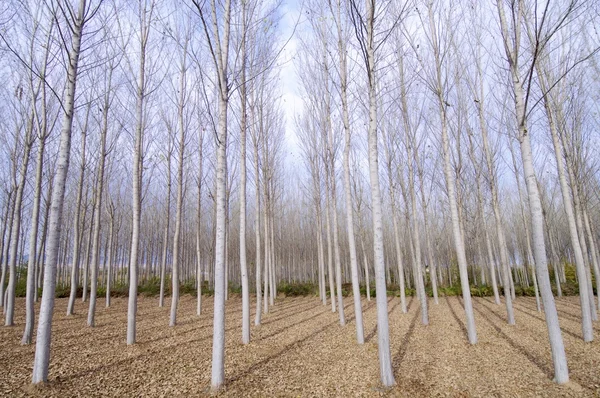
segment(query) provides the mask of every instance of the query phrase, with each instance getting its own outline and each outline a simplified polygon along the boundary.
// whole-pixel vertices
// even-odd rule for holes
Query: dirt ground
[[[552,382],[552,364],[543,313],[537,313],[534,299],[518,298],[515,303],[516,326],[506,325],[503,306],[496,306],[491,299],[474,299],[475,314],[479,343],[471,347],[467,342],[462,301],[457,297],[441,298],[438,306],[429,301],[430,326],[422,326],[417,299],[408,298],[409,312],[402,315],[398,298],[388,297],[391,346],[396,386],[386,390],[379,386],[375,302],[363,300],[366,344],[356,345],[352,298],[345,299],[346,327],[339,326],[338,316],[314,297],[306,298],[279,298],[259,327],[252,327],[251,342],[247,347],[241,344],[241,299],[232,297],[226,304],[226,388],[220,395],[231,396],[408,396],[503,396],[600,396],[600,324],[594,324],[597,340],[587,345],[581,339],[578,297],[562,298],[557,303],[569,363],[571,382],[561,387]],[[209,394],[212,341],[212,298],[204,298],[202,316],[195,316],[195,299],[186,295],[180,300],[178,324],[172,328],[168,326],[169,307],[158,308],[156,298],[139,298],[137,344],[129,347],[125,344],[127,299],[114,299],[111,309],[98,308],[96,328],[86,327],[87,304],[77,303],[77,316],[65,317],[67,299],[57,300],[53,331],[52,353],[48,386],[32,388],[30,382],[35,345],[21,347],[20,340],[24,323],[24,301],[17,301],[16,327],[0,327],[0,396],[38,396],[48,397],[93,396],[148,397],[201,396]],[[252,326],[254,321],[254,304],[252,310]]]

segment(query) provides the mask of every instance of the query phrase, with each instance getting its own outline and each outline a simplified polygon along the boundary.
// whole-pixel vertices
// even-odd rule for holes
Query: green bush
[[[308,283],[291,283],[281,282],[278,286],[278,293],[288,296],[319,296],[318,284]],[[567,282],[560,285],[564,296],[573,296],[579,294],[578,284],[575,277],[575,267],[569,264],[564,264]],[[160,295],[160,277],[155,277],[142,282],[138,287],[138,294],[150,297],[154,297]],[[477,286],[471,285],[470,290],[473,297],[493,297],[493,288],[487,285]],[[463,294],[459,283],[452,286],[438,286],[438,296],[458,296]],[[128,284],[114,283],[111,287],[111,297],[127,297],[129,293]],[[26,297],[26,270],[22,270],[16,285],[16,297]],[[180,295],[196,295],[195,281],[188,281],[180,285]],[[515,285],[515,296],[535,297],[535,291],[533,286],[525,288],[519,285]],[[66,284],[57,284],[55,294],[56,298],[65,298],[70,296],[70,286]],[[387,287],[387,296],[400,297],[399,286],[390,283]],[[352,283],[344,283],[342,287],[342,297],[352,297]],[[202,281],[202,295],[212,296],[214,292],[209,286],[208,281]],[[171,281],[169,275],[165,279],[165,296],[171,295]],[[229,292],[233,294],[241,294],[241,286],[229,284]],[[98,285],[97,296],[102,298],[106,293],[106,288]],[[405,292],[406,296],[416,296],[416,289],[406,287]],[[374,282],[370,287],[370,297],[376,297],[376,290]],[[431,286],[426,285],[426,294],[430,297],[434,296]],[[360,285],[360,294],[366,298],[366,286]],[[77,297],[82,297],[83,289],[80,285],[77,290]],[[503,288],[499,286],[499,294],[503,296]],[[556,296],[556,287],[553,283],[552,290]],[[38,292],[40,296],[42,291],[40,287]],[[326,290],[329,297],[328,286]]]
[[[197,295],[197,290],[195,286],[195,282],[191,281],[189,281],[179,286],[179,294],[181,295],[185,295],[187,294],[195,296]]]
[[[472,286],[470,287],[471,295],[475,297],[489,297],[494,295],[492,286],[483,285],[481,286]]]
[[[362,285],[361,284],[360,289],[361,296],[365,296],[365,298],[367,294],[366,285]],[[370,286],[370,297],[376,297],[376,291],[374,286]]]
[[[26,295],[26,278],[27,280],[26,272],[24,272],[24,274],[17,282],[15,288],[15,296],[18,297],[25,297]],[[7,281],[8,279],[8,274],[7,276]]]
[[[295,283],[291,284],[285,283],[280,283],[277,288],[278,292],[283,294],[286,296],[303,296],[318,295],[318,285],[313,284],[309,283]]]
[[[453,285],[455,286],[443,287],[439,287],[438,290],[438,295],[443,296],[457,296],[462,295],[462,289],[460,285]]]
[[[562,294],[565,296],[575,296],[579,294],[579,287],[577,283],[567,280],[567,282],[566,283],[562,283],[561,286]]]
[[[138,286],[138,293],[148,297],[158,296],[160,293],[160,277],[154,277],[147,280]],[[170,280],[167,285],[167,281],[165,279],[165,292],[168,285],[170,292],[170,285],[171,287]],[[118,285],[116,290],[120,290]],[[112,295],[112,288],[111,290],[111,297]]]

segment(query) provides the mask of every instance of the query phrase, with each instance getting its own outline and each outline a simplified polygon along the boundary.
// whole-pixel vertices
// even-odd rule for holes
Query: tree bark
[[[106,81],[106,90],[102,112],[102,128],[100,140],[100,147],[99,160],[95,193],[95,204],[93,216],[93,228],[94,228],[92,240],[91,267],[92,265],[91,274],[90,300],[87,323],[89,327],[95,327],[95,316],[97,292],[98,276],[100,249],[100,228],[102,205],[102,198],[104,186],[104,179],[106,152],[106,144],[108,129],[108,113],[110,105],[110,97],[112,78],[112,74],[114,67],[109,65],[108,75]]]
[[[81,42],[86,12],[86,0],[80,0],[78,12],[73,21],[72,30],[71,46],[68,57],[67,84],[63,105],[63,117],[59,148],[59,157],[57,161],[53,193],[52,193],[48,240],[46,245],[45,260],[44,283],[40,311],[32,378],[32,384],[47,382],[50,353],[51,331],[54,306],[58,256],[64,199],[66,181],[69,165],[71,137],[75,98],[78,65],[81,46]]]
[[[12,238],[10,242],[8,259],[9,273],[9,279],[7,289],[5,293],[7,295],[5,307],[5,326],[13,326],[14,322],[14,313],[17,272],[16,268],[18,259],[18,246],[20,242],[21,234],[21,221],[23,202],[23,195],[26,183],[28,166],[30,158],[31,148],[33,144],[33,113],[28,119],[25,128],[25,136],[23,142],[23,157],[21,160],[21,168],[19,174],[19,180],[15,194],[14,209],[14,213],[12,225]]]

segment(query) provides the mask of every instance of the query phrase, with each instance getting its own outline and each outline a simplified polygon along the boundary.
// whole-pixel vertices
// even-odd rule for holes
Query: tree
[[[141,219],[143,158],[142,154],[143,150],[144,120],[144,108],[148,91],[146,80],[146,67],[147,47],[156,3],[155,0],[143,0],[138,4],[139,42],[139,66],[137,74],[135,115],[136,122],[132,174],[132,226],[131,245],[129,263],[129,287],[127,329],[127,345],[135,344],[136,338],[136,325],[137,303],[139,248],[140,225]]]
[[[53,24],[52,19],[48,24],[42,63],[40,71],[40,92],[41,110],[37,112],[36,103],[32,104],[34,109],[39,141],[36,163],[36,168],[34,201],[32,211],[29,244],[27,275],[26,308],[26,323],[21,343],[24,344],[31,344],[34,326],[35,311],[34,307],[36,284],[36,246],[38,237],[40,209],[42,193],[42,186],[44,159],[46,143],[51,131],[48,118],[49,114],[47,106],[48,100],[46,86],[44,81],[47,74],[48,60],[50,52],[50,40],[52,36]]]
[[[593,340],[592,308],[594,304],[593,291],[591,287],[591,280],[586,273],[583,247],[580,243],[582,238],[585,242],[585,237],[581,236],[577,225],[574,207],[574,200],[577,194],[574,178],[571,172],[565,172],[570,167],[565,164],[563,157],[566,152],[557,127],[556,117],[562,107],[549,90],[551,78],[546,65],[549,57],[545,53],[541,53],[539,62],[535,65],[540,87],[544,93],[543,102],[555,154],[557,173],[562,195],[564,209],[567,219],[571,244],[573,248],[577,275],[580,287],[579,293],[582,315],[582,332],[584,341],[588,342]],[[572,191],[568,188],[567,175],[571,183]],[[527,32],[532,33],[529,26]]]
[[[344,176],[344,191],[346,211],[346,225],[348,240],[350,261],[356,326],[356,336],[358,344],[364,344],[364,337],[361,300],[358,276],[358,270],[357,255],[354,231],[353,211],[351,189],[350,165],[351,136],[347,92],[347,87],[348,83],[347,74],[347,53],[345,44],[348,36],[346,32],[347,28],[343,24],[341,16],[341,1],[338,0],[336,9],[334,11],[330,0],[329,5],[334,16],[338,37],[338,56],[340,60],[339,70],[340,72],[340,95],[342,103],[342,114],[345,136],[345,141],[343,158]]]
[[[366,0],[364,10],[360,9],[356,1],[350,0],[352,23],[360,46],[368,80],[369,115],[368,134],[368,150],[369,170],[373,215],[373,233],[377,311],[378,356],[379,355],[381,383],[385,386],[391,386],[395,383],[392,368],[389,338],[389,322],[388,318],[385,273],[385,264],[383,242],[383,222],[381,193],[379,180],[377,122],[377,105],[375,51],[379,44],[375,42],[375,24],[376,4],[375,0]]]
[[[173,151],[172,138],[172,134],[168,133],[168,141],[165,160],[167,167],[167,182],[166,203],[165,207],[166,211],[165,222],[165,227],[163,235],[163,246],[161,258],[160,279],[159,307],[163,307],[164,303],[165,282],[169,235],[170,235],[171,193],[172,182],[171,171],[171,159]],[[165,120],[166,127],[168,131],[171,129],[171,124]],[[163,116],[163,118],[167,118]]]
[[[528,108],[532,85],[533,72],[540,52],[553,36],[567,20],[573,10],[574,2],[570,2],[565,9],[555,15],[555,19],[551,21],[545,20],[549,9],[549,2],[544,6],[541,14],[530,17],[536,19],[535,41],[532,45],[531,51],[532,57],[523,70],[520,64],[521,36],[522,25],[525,14],[525,0],[519,0],[511,7],[510,26],[505,14],[505,7],[502,1],[497,1],[497,7],[500,23],[504,50],[506,56],[512,83],[511,88],[513,92],[518,136],[528,196],[533,244],[533,252],[540,291],[542,299],[552,354],[556,382],[560,384],[568,382],[569,378],[566,357],[555,304],[551,289],[550,281],[547,267],[547,259],[544,238],[544,218],[542,212],[540,197],[534,168],[530,134],[528,128]],[[589,305],[589,301],[582,300],[582,306]],[[585,296],[585,289],[581,294]]]
[[[241,23],[241,27],[242,31],[241,36],[241,72],[240,95],[241,104],[240,127],[240,223],[239,231],[240,259],[240,268],[242,288],[242,343],[247,345],[250,341],[250,303],[248,279],[246,240],[246,186],[247,182],[246,151],[247,142],[246,138],[247,128],[247,83],[246,79],[247,51],[247,32],[250,19],[248,16],[248,1],[242,0]],[[260,319],[259,315],[256,319]]]
[[[20,140],[20,130],[24,130],[24,135],[21,142],[23,151],[14,201],[14,214],[11,227],[11,237],[8,255],[9,280],[6,292],[5,317],[5,326],[13,326],[14,316],[15,297],[18,248],[20,241],[23,200],[31,151],[35,136],[33,132],[34,112],[25,110],[25,104],[21,103],[23,95],[19,94],[19,103],[18,105],[22,120],[16,121],[15,126],[17,129],[16,135]],[[32,97],[37,99],[39,88],[39,83],[36,88],[31,93]]]
[[[178,145],[177,192],[176,205],[175,228],[173,244],[172,277],[172,287],[171,306],[169,326],[175,326],[176,322],[177,309],[179,298],[179,293],[180,275],[179,277],[181,243],[183,203],[184,189],[184,164],[187,127],[184,115],[187,98],[187,86],[186,82],[188,65],[187,66],[188,46],[191,39],[191,30],[187,29],[183,34],[181,46],[180,72],[179,77],[180,84],[178,90],[179,94],[177,102]]]
[[[201,19],[202,25],[210,51],[215,70],[218,89],[218,127],[216,137],[216,223],[215,252],[215,278],[214,301],[213,340],[212,370],[211,385],[214,390],[218,390],[224,384],[225,318],[225,238],[227,159],[227,117],[230,88],[228,80],[229,60],[229,46],[231,23],[231,0],[226,0],[223,13],[217,13],[217,4],[215,0],[211,0],[209,10],[205,4],[192,0]],[[212,25],[212,31],[209,31],[209,21]]]
[[[452,28],[450,16],[446,16],[445,27],[446,31],[439,32],[439,21],[436,21],[436,5],[438,10],[442,8],[439,2],[428,1],[425,6],[427,14],[422,19],[422,23],[426,32],[427,40],[433,55],[433,69],[430,73],[426,84],[435,96],[441,126],[441,141],[443,160],[443,167],[447,193],[449,202],[453,238],[457,258],[466,319],[467,333],[470,344],[477,344],[477,338],[471,298],[464,239],[461,229],[459,210],[457,202],[456,183],[455,178],[452,174],[450,144],[448,129],[448,77],[444,72],[441,60],[448,55],[452,38],[448,30]],[[449,6],[448,10],[453,9]]]
[[[120,59],[114,54],[108,53],[107,67],[103,76],[104,80],[104,95],[101,112],[100,148],[97,168],[96,185],[94,190],[95,196],[95,204],[93,216],[93,229],[91,259],[91,276],[90,299],[87,322],[88,326],[95,327],[95,317],[99,262],[100,254],[100,234],[101,224],[102,202],[104,190],[105,170],[105,166],[107,154],[107,138],[109,127],[109,122],[108,118],[111,105],[114,98],[114,90],[112,84],[114,71],[118,67]],[[110,233],[112,236],[112,229]]]
[[[69,1],[58,1],[52,4],[52,13],[57,23],[57,27],[64,34],[68,33],[63,29],[68,28],[71,34],[69,40],[64,43],[70,47],[65,49],[68,53],[67,84],[62,103],[63,114],[60,141],[59,157],[56,167],[56,173],[52,195],[48,237],[45,254],[46,261],[44,275],[44,281],[34,361],[32,381],[35,384],[47,382],[50,351],[52,321],[54,305],[58,254],[66,180],[69,166],[71,135],[75,103],[75,98],[79,59],[81,52],[82,37],[86,24],[91,20],[98,10],[101,3],[95,6],[85,0],[80,0],[75,8]]]

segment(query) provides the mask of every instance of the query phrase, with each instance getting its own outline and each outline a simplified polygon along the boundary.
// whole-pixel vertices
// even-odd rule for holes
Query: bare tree
[[[69,166],[71,135],[75,101],[75,96],[78,73],[78,66],[81,49],[82,36],[86,23],[90,21],[98,10],[100,3],[95,6],[85,0],[80,0],[76,8],[69,2],[58,1],[53,4],[52,12],[62,35],[67,34],[66,27],[70,33],[69,37],[64,37],[68,53],[67,86],[62,103],[63,115],[59,156],[56,167],[56,173],[51,202],[52,209],[50,215],[48,240],[46,245],[45,260],[44,282],[37,337],[33,370],[32,383],[37,384],[47,381],[50,353],[51,333],[55,294],[58,254],[66,180]]]
[[[559,11],[552,20],[547,20],[550,4],[548,3],[541,9],[542,13],[534,15],[536,29],[534,33],[535,40],[532,44],[531,51],[532,56],[523,70],[520,64],[521,40],[521,33],[526,4],[526,0],[519,0],[511,5],[510,12],[510,26],[505,14],[505,4],[501,1],[497,1],[497,7],[504,48],[511,79],[514,98],[518,136],[528,196],[533,243],[533,252],[549,337],[555,373],[555,382],[560,383],[566,383],[569,379],[566,357],[555,304],[551,289],[550,281],[547,267],[547,259],[544,238],[544,220],[534,167],[530,135],[528,129],[529,102],[532,88],[532,81],[534,69],[540,53],[548,43],[551,38],[561,27],[567,21],[575,3],[571,1],[564,10]],[[589,306],[589,301],[582,299],[582,306]],[[579,293],[587,298],[585,289]]]
[[[192,0],[199,14],[214,65],[217,81],[219,101],[218,106],[218,126],[216,140],[216,154],[217,158],[216,171],[216,226],[215,249],[215,279],[212,370],[211,385],[214,390],[221,388],[224,382],[225,320],[225,237],[227,161],[227,116],[230,87],[228,79],[229,63],[229,47],[231,23],[231,0],[226,0],[223,9],[217,12],[218,3],[214,0],[208,5]],[[213,30],[209,29],[210,22]]]
[[[449,134],[448,133],[448,77],[443,68],[442,59],[448,56],[452,39],[450,32],[450,15],[435,15],[441,13],[442,7],[441,2],[428,1],[425,5],[427,14],[422,19],[422,23],[426,32],[427,41],[433,55],[433,70],[431,70],[426,82],[429,88],[435,96],[441,125],[441,142],[443,158],[443,165],[446,187],[449,203],[452,226],[452,231],[457,258],[466,318],[468,339],[471,344],[477,344],[477,338],[471,298],[466,255],[457,199],[456,184],[455,177],[452,172]],[[444,30],[440,32],[440,21],[435,18],[445,18],[442,26]],[[452,7],[448,7],[447,11],[451,13]]]
[[[100,232],[101,224],[102,202],[104,190],[105,170],[105,166],[107,154],[107,138],[109,127],[109,110],[114,99],[113,74],[119,64],[120,58],[114,54],[109,54],[105,73],[102,77],[104,78],[104,96],[102,104],[101,113],[100,150],[98,156],[98,160],[95,193],[95,204],[93,216],[93,228],[91,260],[91,275],[90,300],[87,323],[91,327],[95,327],[95,317],[99,262],[100,254]]]
[[[53,29],[54,20],[49,20],[47,28],[44,47],[43,58],[40,70],[40,105],[41,107],[38,113],[35,102],[33,106],[38,134],[38,152],[36,162],[36,170],[34,200],[31,219],[27,274],[26,311],[26,323],[21,343],[24,344],[31,344],[34,326],[35,310],[34,311],[36,272],[36,250],[40,219],[39,221],[42,193],[42,187],[43,171],[46,143],[52,129],[51,122],[49,119],[47,89],[44,81],[46,77],[49,63],[50,45]]]
[[[348,241],[354,304],[356,331],[356,336],[358,344],[364,344],[364,337],[360,291],[358,272],[357,253],[355,239],[351,188],[350,165],[351,136],[347,92],[348,81],[347,72],[347,56],[346,43],[348,38],[347,29],[347,24],[343,23],[341,15],[342,2],[338,0],[335,11],[330,0],[329,5],[334,16],[338,37],[338,48],[340,83],[340,94],[342,105],[342,114],[345,136],[345,141],[343,158],[344,176],[344,191],[346,211],[346,225]]]
[[[352,21],[365,64],[368,81],[369,101],[368,148],[369,169],[373,215],[373,231],[374,253],[377,311],[378,354],[379,356],[381,381],[384,386],[392,386],[395,382],[392,368],[389,337],[389,322],[388,317],[385,272],[385,264],[383,242],[383,221],[381,192],[379,178],[377,124],[378,120],[377,113],[376,70],[375,53],[380,43],[375,43],[375,24],[376,4],[375,0],[366,0],[364,10],[355,1],[350,0]]]
[[[152,29],[151,25],[156,4],[155,0],[143,0],[138,4],[139,42],[139,62],[137,74],[135,117],[136,122],[133,157],[132,178],[132,226],[131,245],[129,263],[129,287],[127,329],[127,345],[135,344],[136,338],[136,325],[137,303],[139,248],[140,226],[141,219],[143,158],[144,118],[144,109],[148,92],[146,77],[146,71],[147,49],[150,33]]]

